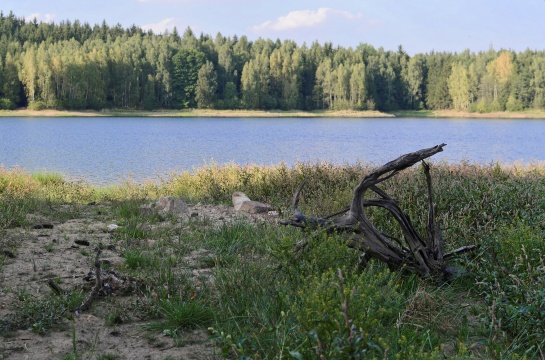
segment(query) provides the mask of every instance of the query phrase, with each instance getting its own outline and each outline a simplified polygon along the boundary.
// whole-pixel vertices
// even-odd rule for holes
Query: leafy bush
[[[28,104],[28,108],[31,110],[35,110],[37,111],[47,109],[47,105],[45,102],[41,101],[33,101]]]
[[[0,98],[0,110],[14,110],[16,109],[16,105],[14,101],[10,99],[6,98]]]
[[[293,353],[301,354],[301,358],[308,357],[315,353],[324,358],[362,358],[373,354],[379,356],[383,354],[385,349],[381,345],[379,339],[389,334],[382,331],[394,326],[396,319],[403,308],[404,302],[398,291],[398,287],[395,282],[396,276],[390,273],[382,267],[374,264],[360,274],[356,272],[330,269],[322,274],[309,277],[298,290],[297,299],[293,302],[290,313],[296,318],[302,332],[307,334],[309,347],[304,350],[300,345],[296,347],[302,350]]]

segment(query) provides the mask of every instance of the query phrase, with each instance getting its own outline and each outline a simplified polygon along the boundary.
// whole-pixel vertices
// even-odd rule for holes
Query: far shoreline
[[[394,117],[394,115],[388,113],[376,111],[302,111],[296,110],[292,111],[270,110],[216,110],[200,109],[178,110],[155,110],[151,111],[141,110],[111,109],[97,111],[32,110],[26,109],[19,109],[17,110],[0,110],[0,117],[147,117],[154,118],[152,117],[210,118],[327,118],[331,117],[338,118],[377,118]]]
[[[477,113],[452,110],[405,110],[389,112],[371,111],[354,111],[350,110],[336,111],[325,110],[307,111],[296,110],[292,111],[270,110],[216,110],[200,109],[178,110],[155,110],[151,111],[143,110],[110,109],[99,111],[84,110],[80,111],[58,110],[40,110],[19,109],[15,110],[0,110],[0,118],[5,117],[31,118],[36,117],[125,117],[152,117],[209,118],[394,118],[451,118],[470,119],[474,118],[485,119],[545,119],[545,110],[531,110],[519,112],[507,112]]]

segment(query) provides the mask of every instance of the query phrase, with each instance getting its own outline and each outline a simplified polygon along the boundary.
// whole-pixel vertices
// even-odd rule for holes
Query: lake
[[[329,161],[338,164],[353,164],[359,161],[381,164],[409,152],[443,143],[447,144],[444,152],[432,157],[438,161],[458,162],[462,160],[485,164],[522,162],[527,163],[545,160],[545,120],[503,119],[440,119],[406,118],[351,119],[341,118],[95,118],[0,118],[0,164],[8,168],[21,167],[30,172],[44,171],[60,173],[72,179],[85,179],[96,184],[111,184],[130,178],[136,180],[165,178],[174,171],[192,170],[197,167],[214,163],[221,164],[225,163],[271,165],[283,162],[291,166],[297,162]]]

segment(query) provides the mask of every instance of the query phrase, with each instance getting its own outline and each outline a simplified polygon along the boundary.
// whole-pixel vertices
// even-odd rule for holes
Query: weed
[[[52,243],[48,243],[44,245],[44,249],[48,252],[54,252],[55,250],[55,244],[51,242]]]
[[[20,302],[15,304],[16,310],[14,314],[9,314],[0,319],[0,328],[3,331],[11,331],[21,329],[27,329],[30,331],[42,334],[52,327],[63,323],[66,318],[70,316],[81,303],[84,297],[82,293],[74,293],[69,295],[57,296],[50,295],[42,299],[37,299],[25,292],[18,294]]]
[[[154,267],[158,263],[156,258],[150,253],[146,251],[142,251],[138,249],[127,249],[123,254],[123,256],[126,260],[125,265],[130,269],[136,269],[150,267]]]
[[[163,320],[145,325],[149,330],[160,330],[165,335],[175,337],[179,335],[181,331],[198,327],[203,328],[210,324],[213,319],[213,310],[205,304],[194,300],[186,300],[179,298],[162,300],[158,304],[159,311],[162,316]]]

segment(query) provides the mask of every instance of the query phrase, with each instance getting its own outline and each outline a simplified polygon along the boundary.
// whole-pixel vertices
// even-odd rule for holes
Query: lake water
[[[174,171],[192,170],[197,167],[212,163],[223,164],[227,163],[269,165],[283,162],[291,166],[297,162],[327,161],[339,164],[352,164],[358,161],[381,164],[405,153],[443,143],[447,144],[443,152],[432,158],[452,162],[463,160],[487,164],[497,162],[507,163],[520,162],[528,163],[545,160],[545,120],[380,118],[374,119],[305,118],[256,119],[251,118],[0,118],[0,164],[8,168],[19,166],[30,172],[45,171],[60,173],[70,178],[82,178],[96,184],[115,183],[128,178],[136,180],[165,178]]]

